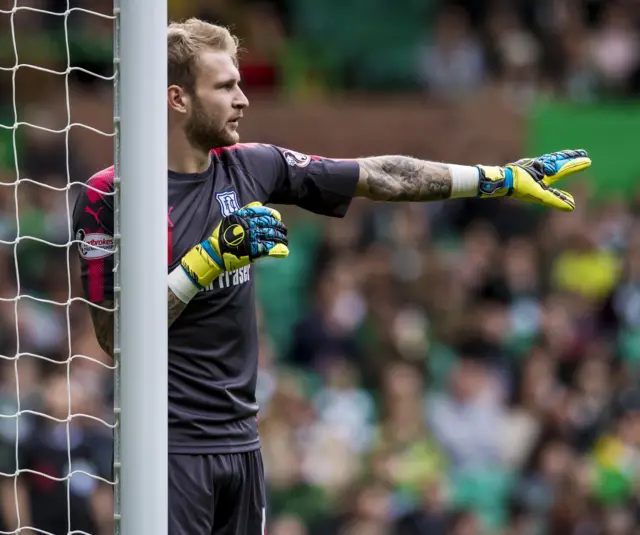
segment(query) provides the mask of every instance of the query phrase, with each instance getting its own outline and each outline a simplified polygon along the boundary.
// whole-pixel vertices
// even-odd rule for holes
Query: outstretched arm
[[[588,168],[592,164],[585,150],[566,150],[530,159],[523,159],[503,167],[495,167],[479,165],[473,167],[432,162],[404,156],[384,156],[358,159],[359,168],[359,178],[356,189],[356,195],[378,201],[432,201],[458,197],[476,197],[483,198],[508,196],[566,211],[575,210],[575,204],[571,194],[551,186],[560,179]]]
[[[360,174],[355,195],[378,201],[431,201],[447,199],[452,195],[452,175],[450,166],[440,163],[425,161],[410,157],[400,156],[381,156],[368,158],[358,159],[360,167]]]

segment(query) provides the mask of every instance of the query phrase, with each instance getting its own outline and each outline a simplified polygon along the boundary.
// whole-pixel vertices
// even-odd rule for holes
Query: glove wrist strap
[[[199,289],[194,283],[193,281],[187,274],[182,266],[178,265],[168,276],[168,286],[178,299],[184,303],[189,303],[192,298],[198,293]]]
[[[448,165],[452,179],[451,193],[450,198],[475,197],[478,195],[478,191],[480,175],[479,170],[475,167],[450,164]]]

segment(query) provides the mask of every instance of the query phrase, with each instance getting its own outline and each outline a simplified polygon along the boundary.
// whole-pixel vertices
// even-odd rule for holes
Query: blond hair
[[[196,18],[190,18],[183,22],[171,22],[168,27],[168,85],[179,85],[189,93],[194,94],[198,65],[198,53],[204,50],[211,49],[228,53],[237,64],[237,59],[239,40],[225,27],[205,22]]]

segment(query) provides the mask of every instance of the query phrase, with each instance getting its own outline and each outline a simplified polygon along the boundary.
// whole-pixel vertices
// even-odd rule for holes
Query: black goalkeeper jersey
[[[248,266],[232,272],[225,273],[197,295],[169,329],[168,338],[169,453],[229,453],[250,451],[259,448],[257,421],[258,406],[255,397],[258,357],[258,335],[252,267]],[[293,204],[319,214],[337,217],[344,216],[354,194],[359,173],[358,162],[322,158],[263,144],[238,144],[212,151],[210,167],[204,172],[195,174],[168,173],[168,272],[177,267],[183,255],[210,235],[222,217],[253,201],[277,204]],[[113,197],[113,167],[95,174],[78,197],[74,211],[74,231],[79,244],[82,280],[86,298],[93,302],[113,299]]]

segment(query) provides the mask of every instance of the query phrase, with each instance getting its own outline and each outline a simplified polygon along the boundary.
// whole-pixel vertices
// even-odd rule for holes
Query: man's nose
[[[249,101],[244,92],[240,90],[237,98],[234,104],[234,107],[242,109],[249,107]]]

